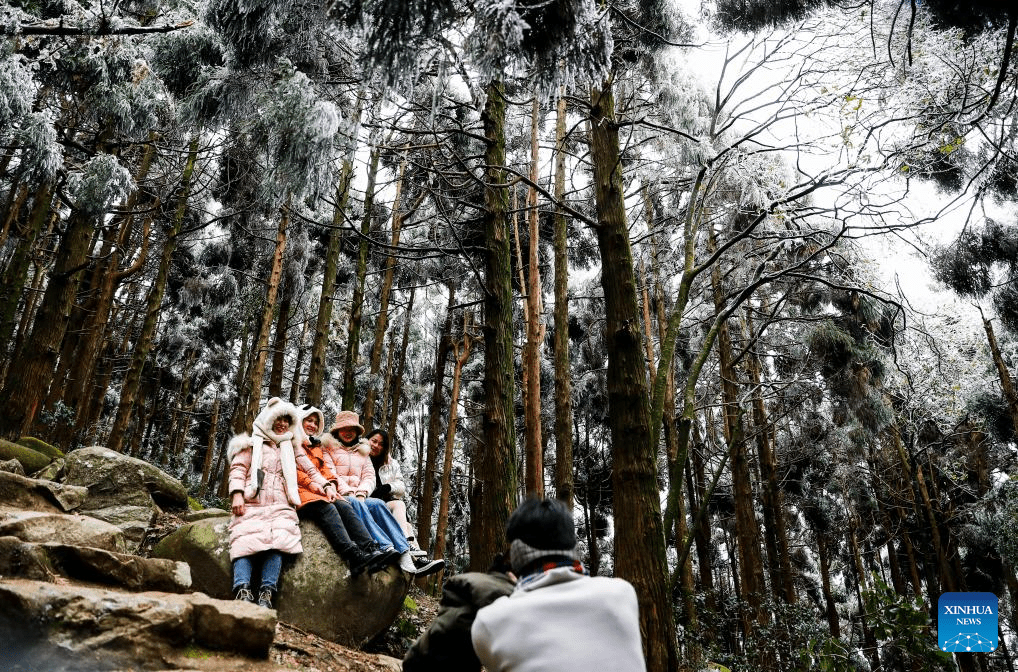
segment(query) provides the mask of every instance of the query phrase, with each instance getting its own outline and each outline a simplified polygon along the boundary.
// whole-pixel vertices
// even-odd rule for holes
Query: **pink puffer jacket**
[[[287,497],[279,448],[269,440],[262,443],[262,467],[264,478],[261,487],[254,498],[245,497],[245,510],[242,516],[233,516],[229,525],[231,560],[272,549],[288,553],[302,553],[298,515]],[[251,467],[252,451],[250,444],[235,453],[231,462],[229,486],[230,492],[243,491]]]
[[[366,441],[361,440],[353,447],[346,447],[329,432],[322,436],[322,441],[326,462],[336,476],[338,492],[342,496],[363,494],[366,498],[375,489],[375,476],[374,469],[369,456],[370,448]]]

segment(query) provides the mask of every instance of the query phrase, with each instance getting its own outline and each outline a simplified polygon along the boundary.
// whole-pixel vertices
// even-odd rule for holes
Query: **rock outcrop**
[[[66,456],[64,483],[87,488],[88,496],[78,509],[82,513],[107,521],[119,527],[137,550],[160,507],[187,509],[187,490],[180,481],[170,476],[158,468],[143,461],[102,447],[91,447],[73,451]]]
[[[16,511],[0,511],[0,536],[12,536],[27,542],[55,542],[63,544],[91,547],[124,553],[128,552],[129,545],[120,528],[104,521],[92,517],[50,512]]]
[[[0,581],[0,641],[4,642],[4,670],[46,670],[50,672],[68,672],[81,670],[164,669],[168,659],[177,657],[181,648],[195,646],[207,649],[237,651],[263,659],[272,645],[276,622],[274,612],[249,603],[213,599],[201,593],[186,595],[156,592],[126,593],[80,586],[17,579]]]
[[[31,478],[11,472],[0,470],[0,502],[4,507],[28,510],[62,512],[70,511],[80,507],[88,495],[88,488],[63,484],[47,480]]]
[[[277,604],[279,618],[300,628],[347,646],[357,647],[382,632],[395,620],[409,589],[409,579],[397,567],[391,567],[382,572],[351,579],[348,569],[313,523],[301,521],[303,553],[284,564]],[[232,585],[232,567],[229,557],[227,525],[229,516],[200,520],[183,526],[154,546],[152,556],[184,561],[190,565],[195,589],[216,597],[229,598]]]

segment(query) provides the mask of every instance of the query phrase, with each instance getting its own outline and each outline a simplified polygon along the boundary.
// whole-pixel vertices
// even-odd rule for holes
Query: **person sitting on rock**
[[[300,439],[294,442],[298,470],[297,474],[301,504],[296,511],[302,520],[312,520],[321,530],[324,536],[348,566],[352,579],[366,571],[370,573],[379,571],[398,558],[399,554],[394,550],[386,552],[374,541],[348,501],[337,493],[336,478],[325,458],[319,438],[324,424],[324,413],[308,403],[298,409],[297,431]]]
[[[232,516],[229,526],[231,560],[233,564],[233,588],[235,600],[256,602],[251,588],[257,565],[261,571],[257,602],[259,606],[273,609],[273,600],[278,592],[284,554],[299,554],[303,551],[296,507],[301,503],[293,443],[294,433],[290,430],[298,413],[292,404],[273,396],[255,419],[251,434],[235,435],[229,444],[230,467],[229,476]]]
[[[337,413],[334,423],[329,433],[323,436],[322,444],[332,461],[339,494],[349,501],[372,537],[386,549],[392,548],[399,552],[399,566],[403,571],[416,576],[426,576],[441,570],[445,564],[443,560],[425,561],[418,566],[410,552],[410,546],[399,524],[382,501],[369,497],[375,486],[374,470],[369,456],[370,446],[361,438],[364,429],[359,422],[359,416],[351,411],[344,410]]]
[[[376,428],[367,433],[365,438],[370,446],[370,455],[376,478],[375,487],[370,497],[382,500],[403,530],[411,549],[411,554],[418,558],[427,555],[416,542],[415,532],[408,520],[406,504],[404,500],[407,490],[399,462],[391,453],[389,435],[384,429]]]

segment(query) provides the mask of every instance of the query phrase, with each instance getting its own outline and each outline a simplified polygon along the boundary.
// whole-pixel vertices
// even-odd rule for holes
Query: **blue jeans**
[[[405,536],[399,524],[392,515],[383,501],[375,498],[367,498],[362,501],[352,496],[345,498],[352,504],[354,510],[373,538],[384,547],[394,547],[396,551],[403,553],[410,548]]]
[[[318,526],[329,543],[344,560],[353,560],[358,551],[369,551],[374,544],[373,538],[355,513],[351,504],[341,497],[334,504],[320,499],[309,502],[298,509],[298,515],[301,519],[312,520]]]
[[[244,584],[251,585],[255,561],[260,562],[260,588],[268,587],[274,591],[278,590],[278,584],[282,567],[283,553],[276,550],[268,550],[253,555],[240,557],[233,561],[233,590]]]

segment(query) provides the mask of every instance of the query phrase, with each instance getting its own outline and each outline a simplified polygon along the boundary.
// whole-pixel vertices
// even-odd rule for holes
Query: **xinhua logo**
[[[939,599],[938,608],[938,640],[941,650],[947,652],[993,652],[998,646],[998,599],[995,594],[983,592],[952,592],[942,594]]]

